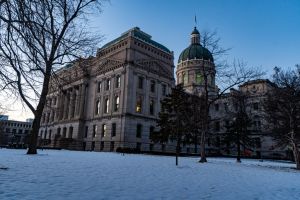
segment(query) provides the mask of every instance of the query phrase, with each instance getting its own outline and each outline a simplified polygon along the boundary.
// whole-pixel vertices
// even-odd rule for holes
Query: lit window
[[[104,113],[108,113],[109,107],[109,100],[107,97],[105,100],[104,109]]]
[[[136,102],[136,111],[137,113],[141,113],[142,111],[142,97],[140,96],[138,96]]]
[[[119,109],[119,96],[115,96],[114,103],[115,103],[114,106],[114,111],[118,111]]]
[[[119,88],[121,84],[121,79],[119,75],[116,77],[116,88]]]

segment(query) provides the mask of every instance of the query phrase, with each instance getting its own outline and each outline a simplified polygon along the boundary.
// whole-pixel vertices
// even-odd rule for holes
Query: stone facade
[[[149,134],[156,129],[156,121],[160,107],[160,100],[169,93],[171,88],[175,85],[174,75],[173,52],[169,51],[166,47],[152,40],[150,35],[146,34],[136,27],[124,33],[118,38],[99,49],[96,56],[78,60],[72,64],[57,72],[57,76],[52,77],[50,92],[47,98],[47,105],[43,113],[40,131],[40,137],[50,141],[49,146],[63,148],[80,150],[111,151],[115,151],[118,147],[125,148],[136,148],[144,151],[157,148],[149,141]]]

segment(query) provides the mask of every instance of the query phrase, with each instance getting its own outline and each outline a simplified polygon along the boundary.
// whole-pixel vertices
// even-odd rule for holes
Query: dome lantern
[[[191,44],[200,44],[200,34],[196,27],[194,27],[194,29],[192,33],[191,34]]]

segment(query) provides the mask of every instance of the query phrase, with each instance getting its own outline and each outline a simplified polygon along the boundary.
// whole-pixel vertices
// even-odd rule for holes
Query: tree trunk
[[[47,94],[48,94],[50,78],[51,74],[51,64],[48,63],[46,67],[46,73],[44,77],[44,80],[42,90],[40,97],[39,102],[36,109],[34,113],[35,118],[33,122],[33,125],[30,137],[28,149],[27,154],[37,154],[37,142],[38,134],[40,126],[40,123],[44,107],[46,103]]]
[[[294,158],[296,165],[296,169],[299,170],[300,170],[300,153],[298,147],[298,145],[294,143],[291,145],[293,146],[293,150]]]
[[[241,148],[240,141],[237,141],[237,162],[240,163],[241,161],[240,154],[241,156]]]
[[[177,140],[176,151],[176,166],[178,166],[178,159],[180,152],[180,145],[181,141],[179,140]]]
[[[199,162],[202,163],[207,162],[205,151],[205,131],[203,131],[201,135],[201,145],[200,150],[201,158]]]

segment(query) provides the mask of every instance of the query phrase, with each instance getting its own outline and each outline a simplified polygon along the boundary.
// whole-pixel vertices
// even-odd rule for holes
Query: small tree
[[[172,88],[172,92],[165,98],[161,101],[161,111],[159,114],[159,119],[157,123],[160,128],[160,131],[154,133],[150,136],[152,141],[156,142],[165,143],[169,141],[176,142],[176,165],[178,165],[178,157],[181,151],[181,143],[187,143],[190,139],[189,129],[188,125],[189,125],[190,106],[188,101],[189,95],[184,92],[182,85],[178,85],[174,88]]]
[[[296,70],[291,70],[283,71],[279,68],[275,67],[275,73],[273,77],[273,81],[276,85],[269,93],[267,98],[265,102],[265,110],[268,115],[267,119],[272,126],[272,130],[270,134],[274,139],[277,143],[277,147],[287,147],[292,149],[297,168],[300,171],[300,154],[299,150],[300,142],[300,66],[296,66]]]
[[[251,119],[247,113],[246,108],[246,95],[236,91],[232,96],[231,98],[233,102],[233,105],[236,105],[236,112],[232,112],[228,114],[232,119],[226,127],[226,131],[223,139],[224,143],[229,144],[234,144],[236,148],[237,154],[237,162],[241,162],[241,147],[245,148],[252,147],[253,145],[253,140],[251,137],[251,129],[252,123]]]

